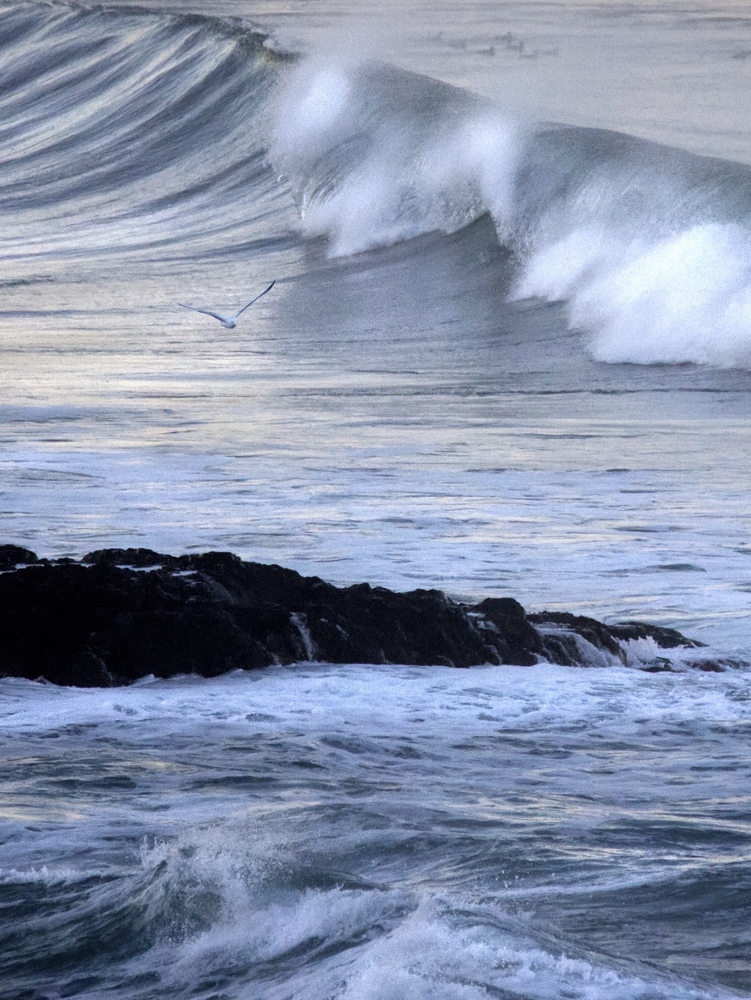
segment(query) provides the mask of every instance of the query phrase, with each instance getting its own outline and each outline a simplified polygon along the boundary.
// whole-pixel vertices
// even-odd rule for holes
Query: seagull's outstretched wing
[[[210,310],[202,309],[181,303],[176,303],[180,306],[189,310],[208,315],[224,323],[227,317],[226,317]]]
[[[235,320],[236,319],[253,304],[269,291],[271,290],[275,283],[275,279],[267,288],[254,298],[237,312],[234,316]]]

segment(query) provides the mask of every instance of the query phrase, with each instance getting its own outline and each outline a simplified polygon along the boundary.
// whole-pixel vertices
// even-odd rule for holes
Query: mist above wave
[[[349,254],[435,230],[455,231],[490,210],[499,220],[510,216],[515,157],[519,146],[514,125],[490,104],[465,91],[377,62],[320,61],[313,59],[288,76],[277,103],[272,156],[291,178],[306,235],[328,235],[333,255]]]
[[[436,230],[453,232],[485,213],[491,214],[500,240],[516,253],[519,265],[512,297],[567,301],[571,326],[588,334],[593,355],[604,362],[691,363],[746,367],[751,363],[751,172],[746,166],[683,152],[606,130],[520,123],[490,102],[458,88],[371,60],[311,57],[285,76],[276,101],[272,157],[290,179],[306,235],[329,237],[331,255],[350,254]]]

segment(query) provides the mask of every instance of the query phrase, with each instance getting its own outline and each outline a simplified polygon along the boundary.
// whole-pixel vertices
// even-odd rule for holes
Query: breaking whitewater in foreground
[[[607,625],[587,617],[558,612],[527,613],[514,598],[488,598],[474,605],[460,604],[436,589],[399,593],[362,583],[344,589],[278,566],[244,562],[229,552],[172,557],[144,549],[107,549],[89,553],[79,562],[69,559],[41,560],[29,550],[6,544],[0,548],[0,652],[4,675],[78,686],[115,686],[149,675],[164,677],[188,673],[211,677],[231,670],[303,662],[435,665],[466,667],[484,664],[531,666],[539,662],[576,666],[629,665],[652,671],[688,666],[707,671],[722,671],[730,663],[701,655],[700,644],[671,629],[633,621]]]

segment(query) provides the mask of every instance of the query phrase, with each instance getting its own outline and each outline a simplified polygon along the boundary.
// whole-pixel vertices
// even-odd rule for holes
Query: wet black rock
[[[637,621],[622,622],[608,625],[590,617],[563,612],[545,612],[529,614],[528,621],[540,632],[544,658],[552,662],[564,665],[600,665],[604,662],[621,663],[625,665],[629,662],[628,642],[641,639],[651,639],[659,649],[694,649],[704,646],[700,642],[687,638],[676,630]],[[664,657],[656,656],[644,660],[640,667],[653,672],[673,669],[670,660]],[[716,670],[722,671],[725,667],[718,661],[714,661]],[[686,665],[699,666],[692,659]],[[602,654],[599,658],[593,651]]]
[[[0,674],[80,686],[107,686],[128,683],[149,673],[161,677],[187,673],[214,676],[228,671],[312,660],[329,662],[396,663],[466,667],[482,664],[531,665],[543,659],[562,664],[587,665],[593,648],[609,655],[614,663],[625,661],[622,640],[651,637],[660,648],[696,645],[673,631],[634,622],[610,627],[592,619],[557,613],[528,616],[520,604],[511,598],[490,598],[474,606],[459,604],[435,589],[400,593],[364,584],[341,588],[278,566],[244,562],[232,554],[214,552],[176,557],[141,549],[107,549],[90,553],[81,560],[40,560],[27,549],[5,545],[0,550]]]
[[[0,571],[4,570],[13,569],[19,565],[33,563],[37,562],[37,556],[29,550],[15,545],[7,544],[5,545],[0,545]]]

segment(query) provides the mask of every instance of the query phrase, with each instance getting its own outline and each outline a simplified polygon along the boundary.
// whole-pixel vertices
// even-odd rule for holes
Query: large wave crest
[[[605,130],[519,123],[497,106],[466,91],[374,61],[312,57],[285,75],[275,106],[272,157],[291,182],[306,235],[327,236],[332,255],[350,254],[436,230],[455,231],[485,213],[492,215],[500,241],[514,251],[519,266],[511,297],[567,301],[570,325],[587,334],[594,357],[607,362],[704,364],[749,367],[751,356],[751,168],[674,149]]]

